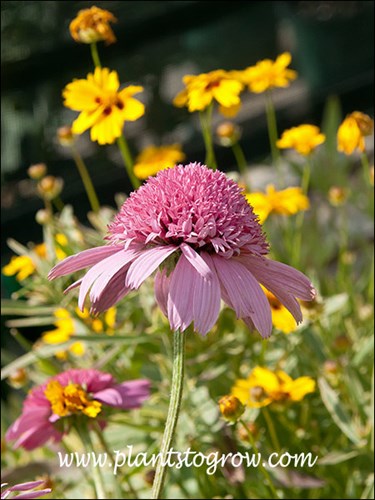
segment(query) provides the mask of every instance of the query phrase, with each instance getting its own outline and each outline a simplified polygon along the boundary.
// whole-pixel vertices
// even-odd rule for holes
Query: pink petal
[[[194,327],[200,334],[205,335],[209,332],[216,322],[220,311],[220,302],[221,300],[220,285],[212,259],[208,253],[202,253],[201,256],[210,271],[209,279],[203,277],[200,273],[196,273],[193,300],[193,309]]]
[[[228,260],[222,257],[216,256],[212,256],[215,265],[219,279],[224,288],[229,299],[235,310],[237,317],[242,318],[250,317],[256,328],[263,337],[269,337],[272,331],[272,321],[270,305],[265,295],[257,281],[247,268],[239,262],[233,259]]]
[[[126,265],[125,268],[119,272],[108,282],[106,287],[104,291],[97,300],[93,301],[90,310],[91,313],[94,314],[100,313],[108,309],[113,306],[118,302],[132,290],[124,285],[127,271],[128,267]]]
[[[165,246],[155,247],[143,251],[140,256],[135,259],[130,266],[126,278],[125,285],[133,289],[137,289],[158,267],[167,257],[177,250],[177,247],[170,245]]]
[[[48,279],[52,280],[58,277],[66,275],[83,269],[92,265],[117,252],[123,248],[123,246],[113,245],[105,245],[103,246],[89,249],[68,257],[52,268],[48,275]]]
[[[193,319],[193,300],[196,274],[198,274],[194,267],[190,264],[184,255],[182,254],[179,259],[176,266],[171,275],[169,292],[167,306],[168,319],[172,330],[175,331],[179,329],[183,331],[189,326]]]
[[[248,269],[250,269],[258,281],[271,291],[271,287],[283,290],[296,297],[307,301],[311,300],[316,296],[316,292],[311,282],[304,274],[290,266],[285,264],[261,257],[255,256],[247,256],[237,259],[245,264]]]
[[[51,488],[48,488],[39,490],[33,492],[23,493],[19,495],[14,496],[11,498],[15,500],[22,499],[36,499],[40,498],[40,497],[48,494],[52,491]]]
[[[26,491],[37,487],[46,482],[43,480],[39,480],[37,481],[33,481],[22,483],[16,484],[9,488],[10,491]]]
[[[119,265],[123,267],[130,261],[135,258],[138,252],[132,249],[126,250],[124,251],[123,248],[114,255],[112,255],[101,261],[91,268],[87,273],[83,279],[80,289],[78,303],[79,308],[83,311],[85,299],[89,290],[95,281],[100,277],[102,273],[108,272],[110,273],[112,268]]]
[[[94,399],[110,406],[123,409],[139,408],[145,400],[149,398],[150,394],[150,382],[147,380],[141,380],[140,379],[126,382],[108,388],[94,394]]]
[[[210,268],[201,256],[190,246],[183,242],[180,246],[182,252],[186,258],[194,267],[198,272],[201,276],[207,279],[211,278],[212,274],[212,270]]]
[[[165,316],[168,316],[167,309],[168,298],[170,283],[170,277],[166,275],[168,274],[165,268],[156,273],[154,286],[155,292],[155,298],[161,310]]]

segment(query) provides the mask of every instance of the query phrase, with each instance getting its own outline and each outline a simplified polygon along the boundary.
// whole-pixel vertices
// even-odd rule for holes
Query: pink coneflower
[[[137,288],[156,270],[155,295],[160,308],[168,318],[172,330],[185,330],[193,321],[195,330],[206,335],[218,319],[221,297],[251,329],[256,328],[264,338],[271,334],[272,326],[270,305],[260,283],[276,296],[293,315],[298,323],[303,319],[297,298],[307,301],[314,297],[315,291],[309,280],[300,272],[288,266],[266,258],[268,245],[256,216],[236,183],[218,171],[213,171],[202,165],[195,163],[184,166],[180,165],[160,172],[131,194],[110,226],[107,245],[87,250],[66,259],[52,269],[48,277],[52,279],[92,266],[85,276],[69,287],[67,291],[80,285],[79,306],[82,310],[87,294],[91,301],[91,312],[96,313],[109,309],[132,290]]]
[[[35,481],[16,484],[1,491],[1,499],[5,499],[8,498],[9,500],[24,499],[37,499],[51,492],[51,488],[40,489],[35,491],[29,491],[40,486],[46,482],[42,480],[38,480],[40,481]],[[8,485],[5,483],[1,484],[1,488],[2,488]],[[12,495],[13,492],[23,492],[16,495]]]
[[[58,443],[70,427],[69,417],[76,415],[88,417],[88,421],[97,417],[101,425],[105,425],[104,410],[103,405],[123,409],[139,408],[144,400],[148,399],[150,384],[148,380],[137,379],[117,384],[111,374],[102,372],[92,369],[71,369],[49,379],[42,385],[36,387],[30,391],[24,402],[22,415],[11,425],[6,434],[6,440],[17,440],[14,446],[15,448],[22,447],[28,450],[41,446],[51,439]]]

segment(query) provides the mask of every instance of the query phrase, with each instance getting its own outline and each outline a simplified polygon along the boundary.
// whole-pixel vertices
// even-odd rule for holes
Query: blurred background
[[[293,1],[255,2],[157,1],[115,1],[97,2],[45,1],[5,1],[1,3],[2,53],[2,109],[1,118],[2,152],[2,258],[7,261],[11,253],[6,244],[7,237],[11,237],[23,243],[41,240],[41,228],[34,220],[36,210],[42,207],[42,200],[37,197],[33,182],[27,179],[26,170],[33,163],[46,162],[50,173],[64,178],[63,202],[73,205],[76,214],[83,222],[89,206],[75,166],[68,152],[57,143],[55,136],[57,127],[71,123],[77,114],[63,107],[61,93],[64,86],[74,78],[85,77],[93,67],[88,46],[74,42],[67,27],[79,10],[95,4],[112,12],[119,19],[114,27],[118,42],[108,47],[98,44],[103,65],[118,70],[122,84],[134,83],[144,85],[145,91],[138,96],[147,106],[146,115],[134,123],[127,123],[125,134],[134,153],[150,144],[181,143],[189,161],[204,161],[204,149],[197,116],[172,106],[172,99],[182,88],[182,78],[185,74],[206,72],[219,68],[227,70],[245,68],[264,58],[274,59],[283,51],[291,51],[293,59],[291,67],[299,73],[299,79],[286,89],[279,89],[274,95],[278,118],[279,131],[302,122],[320,124],[328,97],[337,95],[342,115],[357,109],[373,116],[373,19],[374,1]],[[87,163],[101,202],[114,206],[114,194],[119,191],[127,193],[130,189],[116,145],[100,147],[90,141],[87,133],[79,139],[79,148]],[[263,96],[245,92],[243,109],[235,120],[243,127],[242,146],[250,163],[262,161],[269,153]],[[224,148],[217,148],[219,164],[225,171],[233,167],[232,152]],[[215,123],[223,118],[216,116]]]

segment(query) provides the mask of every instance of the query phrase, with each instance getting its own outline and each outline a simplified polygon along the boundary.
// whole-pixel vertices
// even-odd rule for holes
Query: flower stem
[[[94,483],[95,490],[97,499],[107,499],[105,492],[104,484],[100,469],[98,466],[92,465],[91,470],[92,468],[92,476]],[[88,450],[89,450],[90,454],[94,454],[95,450],[89,430],[82,425],[78,430],[83,443]]]
[[[265,95],[266,105],[266,113],[268,132],[273,164],[278,168],[279,178],[280,181],[283,181],[282,176],[280,170],[280,164],[279,162],[280,158],[280,154],[279,150],[276,145],[278,138],[278,134],[276,116],[274,105],[272,99],[271,94],[267,91]]]
[[[247,168],[247,161],[245,157],[244,153],[239,143],[240,142],[234,142],[232,145],[232,150],[236,160],[239,170],[242,175],[246,174]],[[249,188],[250,190],[250,186],[248,186]]]
[[[91,53],[92,57],[95,67],[97,67],[101,68],[101,64],[96,42],[94,42],[90,44]]]
[[[213,105],[211,104],[206,111],[200,111],[200,119],[203,137],[205,145],[206,151],[206,155],[205,162],[208,167],[214,170],[218,169],[217,168],[217,164],[214,151],[211,126]]]
[[[280,498],[274,486],[271,478],[267,470],[260,461],[260,469],[270,489],[273,496],[273,498],[277,499]],[[246,424],[241,418],[239,421],[246,431],[249,439],[250,444],[255,453],[255,454],[259,456],[259,451],[255,443],[254,437],[253,436]]]
[[[133,171],[134,162],[127,142],[124,136],[122,134],[117,140],[117,142],[127,173],[130,180],[134,189],[139,188],[141,184],[135,175]]]
[[[100,210],[100,205],[97,197],[96,192],[87,168],[81,156],[76,148],[73,146],[71,147],[72,155],[80,175],[90,203],[91,209],[96,213]]]
[[[302,228],[304,219],[305,211],[303,210],[299,212],[296,218],[295,233],[295,241],[293,247],[293,258],[292,260],[295,266],[298,266],[300,258],[302,239]],[[309,188],[311,172],[311,168],[310,163],[308,159],[306,159],[302,176],[301,187],[303,194],[307,196]]]
[[[272,419],[269,413],[267,407],[263,408],[263,414],[266,421],[272,445],[274,448],[276,452],[280,452],[281,448],[278,440],[274,425],[273,424]]]
[[[152,499],[157,499],[161,498],[161,492],[167,469],[165,462],[167,454],[171,447],[176,427],[180,409],[182,395],[184,375],[184,352],[186,332],[174,331],[173,350],[173,367],[170,402],[160,453],[160,457],[157,465],[152,492]]]
[[[361,155],[361,163],[362,163],[364,179],[366,183],[366,185],[371,187],[371,181],[370,166],[368,158],[366,152],[363,152]]]

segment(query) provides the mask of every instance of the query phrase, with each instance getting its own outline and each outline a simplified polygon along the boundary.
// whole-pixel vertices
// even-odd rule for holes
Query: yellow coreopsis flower
[[[184,160],[186,156],[181,150],[181,146],[177,144],[165,146],[148,146],[138,155],[135,161],[134,170],[135,175],[140,179],[145,179],[155,174],[161,170],[172,167]]]
[[[316,147],[325,142],[326,136],[320,132],[319,127],[308,124],[304,124],[284,131],[281,137],[276,144],[279,149],[294,149],[302,155],[306,156],[310,154]]]
[[[306,395],[315,391],[315,381],[310,377],[306,376],[300,377],[294,380],[287,374],[280,370],[272,371],[264,367],[257,366],[252,371],[247,379],[238,379],[232,389],[231,394],[239,399],[243,404],[254,408],[258,408],[266,406],[274,402],[280,403],[301,401]]]
[[[266,193],[257,192],[253,193],[248,193],[245,195],[247,200],[252,207],[255,213],[259,218],[259,222],[262,224],[268,217],[272,213],[289,216],[297,213],[301,211],[309,209],[310,206],[308,197],[305,195],[300,187],[291,187],[283,190],[277,191],[274,185],[268,185],[266,188]]]
[[[48,331],[43,333],[42,338],[45,343],[53,345],[68,342],[75,333],[76,329],[74,320],[69,311],[63,308],[59,308],[54,312],[56,329]],[[82,356],[85,351],[84,345],[80,342],[73,342],[68,348],[68,350],[62,350],[55,353],[56,357],[62,360],[66,360],[68,351],[78,357]]]
[[[369,116],[360,112],[353,112],[347,116],[339,128],[337,133],[338,151],[343,152],[347,155],[352,154],[357,149],[362,153],[365,149],[365,142],[364,138],[373,132],[374,122]]]
[[[275,295],[261,285],[264,292],[269,302],[271,309],[272,318],[272,322],[273,326],[281,331],[286,334],[290,333],[296,330],[297,326],[295,319],[285,306],[279,301]]]
[[[144,114],[145,105],[132,96],[142,91],[144,87],[131,85],[119,91],[120,84],[118,75],[116,71],[111,71],[107,68],[101,68],[97,67],[93,74],[89,73],[86,79],[75,80],[66,86],[63,91],[64,105],[73,110],[82,112],[72,124],[72,134],[81,134],[91,128],[91,141],[97,141],[100,145],[113,143],[122,133],[122,129],[125,121],[135,121]]]
[[[108,335],[113,335],[116,322],[117,311],[115,307],[109,308],[103,315],[102,319],[97,318],[91,316],[89,310],[85,307],[82,312],[78,307],[75,310],[75,312],[80,319],[92,330],[96,333],[105,333]]]
[[[72,38],[78,42],[91,44],[100,41],[105,41],[107,45],[115,42],[116,38],[109,23],[118,21],[117,20],[114,15],[109,11],[93,6],[91,8],[80,10],[76,18],[71,21],[69,28]]]
[[[251,92],[258,93],[262,93],[276,87],[287,87],[291,81],[297,78],[297,72],[287,68],[291,62],[291,53],[285,52],[277,57],[275,61],[267,59],[257,62],[256,65],[249,67],[242,71],[236,71],[237,78],[246,84]]]
[[[187,107],[189,112],[202,111],[208,107],[214,100],[218,102],[222,111],[228,110],[229,114],[234,109],[238,110],[240,103],[240,99],[239,95],[243,88],[243,83],[233,77],[230,72],[219,69],[211,72],[197,75],[188,75],[184,76],[183,81],[186,88],[175,97],[173,102],[176,107]]]

